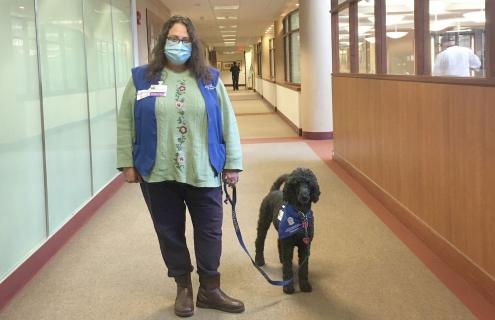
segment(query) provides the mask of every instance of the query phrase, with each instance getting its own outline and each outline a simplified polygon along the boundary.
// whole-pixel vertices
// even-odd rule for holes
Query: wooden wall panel
[[[485,289],[495,302],[495,94],[495,88],[469,85],[444,84],[346,77],[337,75],[333,80],[334,143],[336,155],[363,175],[403,211],[400,218],[419,232],[434,250],[448,247],[449,252],[437,252],[441,256],[458,264],[455,268],[467,276],[490,282]],[[478,277],[472,272],[485,273]]]

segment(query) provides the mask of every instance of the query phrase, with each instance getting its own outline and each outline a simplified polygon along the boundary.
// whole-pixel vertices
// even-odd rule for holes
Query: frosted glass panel
[[[85,0],[84,5],[84,24],[87,58],[87,69],[89,96],[91,136],[92,167],[93,171],[93,191],[97,191],[105,185],[117,172],[115,168],[116,160],[115,150],[116,146],[116,98],[112,30],[112,18],[109,0]]]
[[[41,60],[46,146],[48,198],[50,233],[57,231],[91,195],[91,183],[87,101],[85,59],[84,55],[83,18],[82,5],[81,1],[51,0],[39,2],[39,8]]]
[[[0,95],[3,101],[0,110],[0,252],[0,282],[36,248],[43,242],[46,236],[42,148],[38,73],[37,66],[37,54],[35,34],[34,1],[2,0],[0,4],[0,42],[2,46],[0,54]]]
[[[132,66],[132,39],[130,13],[130,0],[112,0],[112,15],[114,40],[115,62],[116,73],[117,95],[117,106],[120,106],[120,104],[125,87],[130,78],[130,70]]]

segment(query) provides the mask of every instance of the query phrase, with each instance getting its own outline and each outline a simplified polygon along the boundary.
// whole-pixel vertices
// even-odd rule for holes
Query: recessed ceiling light
[[[228,19],[231,20],[236,20],[239,18],[236,16],[229,16]]]
[[[224,33],[234,33],[234,34],[238,31],[232,30],[222,30],[219,32]]]
[[[235,10],[239,9],[239,5],[228,5],[224,6],[214,6],[214,10]]]
[[[216,19],[219,20],[223,20],[228,19],[224,16],[217,16]]]

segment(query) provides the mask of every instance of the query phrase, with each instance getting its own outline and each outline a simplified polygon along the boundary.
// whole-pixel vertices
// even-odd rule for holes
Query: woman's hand
[[[233,187],[234,187],[239,180],[239,172],[236,170],[224,170],[222,173],[222,178],[225,183],[227,183],[228,186]]]
[[[125,178],[125,181],[129,183],[137,183],[142,182],[142,179],[137,171],[134,167],[125,167],[127,168],[123,168],[123,174]]]

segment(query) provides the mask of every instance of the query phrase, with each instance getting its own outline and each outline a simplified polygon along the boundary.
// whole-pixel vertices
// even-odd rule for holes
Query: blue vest
[[[304,231],[303,220],[299,213],[292,206],[288,204],[284,204],[278,215],[279,225],[278,234],[279,232],[279,239],[284,239],[296,234],[300,233],[304,235]],[[308,223],[308,227],[313,225],[313,214],[311,210],[305,214]]]
[[[134,106],[135,134],[135,142],[133,146],[133,156],[134,166],[142,176],[149,176],[155,163],[157,144],[157,125],[155,109],[156,96],[150,96],[139,100],[136,99]],[[208,151],[210,164],[214,170],[216,177],[223,169],[226,158],[225,143],[223,139],[223,134],[222,117],[216,91],[216,87],[219,77],[219,71],[213,68],[208,68],[212,78],[211,83],[204,83],[198,79],[198,86],[203,96],[205,102],[208,122]],[[144,65],[132,69],[132,77],[136,90],[148,90],[152,84],[158,84],[160,74],[150,81],[146,77],[148,65]]]

